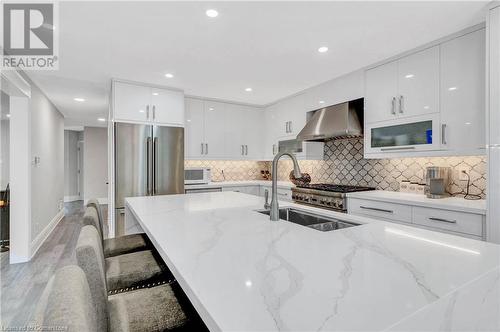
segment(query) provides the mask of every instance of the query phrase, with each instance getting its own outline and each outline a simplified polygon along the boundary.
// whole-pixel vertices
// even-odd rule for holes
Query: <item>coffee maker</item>
[[[431,166],[426,168],[426,180],[425,193],[427,197],[432,198],[444,198],[450,196],[447,190],[449,184],[450,174],[450,167],[445,167]]]

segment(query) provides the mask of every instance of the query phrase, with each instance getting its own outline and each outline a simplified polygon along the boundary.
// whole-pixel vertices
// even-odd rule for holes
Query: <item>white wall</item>
[[[79,132],[70,130],[64,130],[64,183],[65,181],[64,190],[64,201],[71,201],[76,199],[79,197],[78,186],[78,144]]]
[[[31,85],[31,98],[29,98],[29,107],[31,119],[31,155],[32,165],[31,169],[32,173],[31,178],[32,198],[31,203],[32,207],[31,212],[32,219],[31,238],[32,242],[37,241],[37,237],[49,226],[54,219],[59,217],[63,208],[64,186],[64,119],[61,113],[57,109],[36,85],[26,76],[26,75],[22,75],[28,80]],[[40,163],[36,165],[33,163],[36,157],[40,158]]]
[[[91,198],[98,198],[103,203],[107,202],[108,192],[108,177],[107,138],[107,128],[91,127],[85,127],[83,137],[84,135],[84,198],[85,202]]]
[[[9,142],[10,128],[9,121],[3,117],[10,112],[9,96],[3,92],[1,92],[1,112],[0,112],[2,119],[0,122],[0,189],[5,189],[9,181],[9,165],[10,161],[9,154],[10,146]]]

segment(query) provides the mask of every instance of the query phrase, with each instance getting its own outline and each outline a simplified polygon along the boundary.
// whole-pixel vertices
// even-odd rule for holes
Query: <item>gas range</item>
[[[375,190],[375,188],[369,187],[352,186],[320,183],[321,184],[314,184],[302,185],[292,188],[292,198],[295,203],[310,205],[329,209],[341,212],[347,212],[346,194],[352,192]]]

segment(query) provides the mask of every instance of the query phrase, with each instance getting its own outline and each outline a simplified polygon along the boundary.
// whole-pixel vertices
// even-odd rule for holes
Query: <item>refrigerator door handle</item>
[[[157,188],[157,177],[158,167],[157,168],[158,159],[157,161],[158,155],[158,137],[155,137],[153,143],[153,195],[156,195],[158,191]]]
[[[151,139],[149,136],[146,141],[146,191],[147,195],[151,195],[151,164],[150,166],[151,158],[151,153],[150,155],[151,149]]]

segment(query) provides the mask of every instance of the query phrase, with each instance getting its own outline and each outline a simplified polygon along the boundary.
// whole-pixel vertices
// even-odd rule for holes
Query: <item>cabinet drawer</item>
[[[483,233],[483,218],[481,215],[437,209],[417,207],[413,207],[413,223],[424,226],[445,230],[473,235],[481,237]]]
[[[352,198],[348,198],[348,204],[347,208],[349,214],[361,215],[366,216],[374,217],[376,219],[380,219],[393,220],[402,222],[411,223],[412,213],[412,207],[407,205],[398,204],[376,201],[358,199]]]

